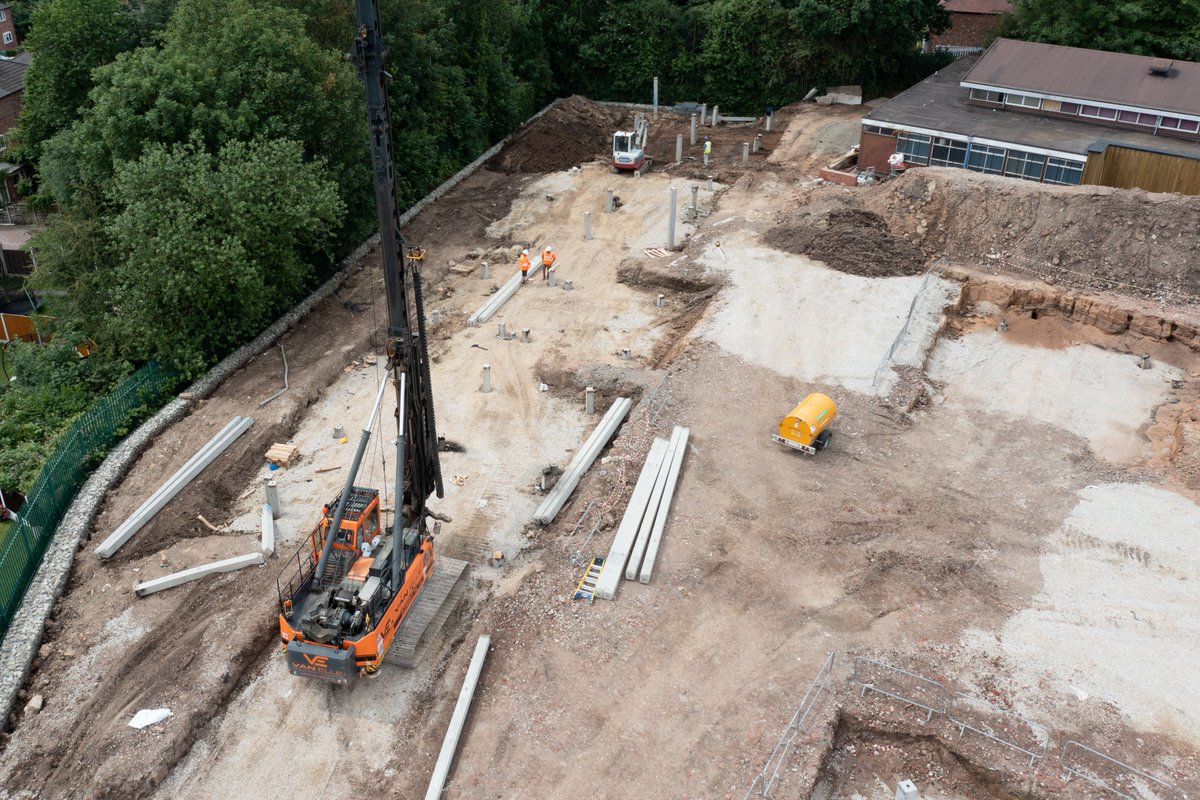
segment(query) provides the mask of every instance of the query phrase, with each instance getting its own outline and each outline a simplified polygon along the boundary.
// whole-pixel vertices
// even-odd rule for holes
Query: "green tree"
[[[46,140],[75,121],[86,103],[93,84],[92,70],[107,63],[135,42],[121,0],[45,0],[33,10],[32,28],[24,45],[33,55],[33,62],[26,72],[18,134],[14,137],[25,160],[36,161]]]
[[[214,156],[200,144],[149,147],[138,160],[121,165],[110,193],[113,204],[122,209],[107,226],[117,258],[106,295],[112,308],[105,327],[106,340],[135,362],[155,358],[194,374],[255,332],[291,303],[310,278],[312,256],[325,246],[346,210],[322,164],[306,159],[299,143],[286,140],[228,143]]]
[[[789,79],[785,57],[785,43],[788,37],[788,20],[786,10],[775,0],[715,0],[700,9],[704,33],[698,57],[698,67],[703,71],[703,90],[708,102],[722,105],[730,113],[758,113],[758,109],[787,90]]]
[[[915,58],[918,44],[926,33],[940,33],[949,26],[949,16],[938,0],[797,0],[789,13],[795,40],[789,52],[794,72],[816,86],[843,83],[862,84],[865,92],[875,92],[894,87],[895,77]],[[929,72],[937,65],[931,63]]]
[[[197,143],[211,154],[230,142],[257,139],[291,139],[301,143],[307,156],[326,161],[348,211],[347,223],[336,235],[338,246],[344,250],[358,243],[371,226],[370,170],[361,87],[352,68],[341,53],[319,47],[304,33],[303,20],[293,12],[257,0],[185,0],[179,3],[158,48],[145,47],[120,55],[113,63],[97,70],[92,105],[76,124],[47,143],[40,167],[44,186],[66,210],[81,206],[101,207],[115,171],[154,144]]]
[[[1013,11],[1004,24],[1001,36],[1062,45],[1196,61],[1200,61],[1200,0],[1124,0],[1112,3],[1096,3],[1083,0],[1015,0]]]
[[[80,358],[74,346],[85,338],[69,324],[59,322],[54,331],[54,338],[46,344],[15,341],[6,346],[3,353],[5,372],[16,380],[0,384],[0,487],[28,491],[51,445],[68,421],[86,408],[95,395],[103,392],[127,372],[128,366],[114,359]]]
[[[599,16],[593,35],[581,44],[580,57],[588,71],[588,93],[604,99],[645,102],[655,76],[660,77],[660,99],[665,102],[668,96],[679,91],[684,84],[677,58],[685,49],[685,15],[681,8],[668,0],[620,0],[608,3]]]

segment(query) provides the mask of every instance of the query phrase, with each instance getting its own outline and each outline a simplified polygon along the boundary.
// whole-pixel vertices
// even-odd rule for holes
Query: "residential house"
[[[888,157],[898,152],[910,166],[949,166],[1047,183],[1090,184],[1200,194],[1200,63],[1162,60],[1148,57],[1003,39],[996,40],[982,56],[966,56],[867,114],[862,121],[859,166],[888,172]]]
[[[7,3],[0,3],[0,51],[13,50],[19,46],[19,42],[13,18],[11,5]]]

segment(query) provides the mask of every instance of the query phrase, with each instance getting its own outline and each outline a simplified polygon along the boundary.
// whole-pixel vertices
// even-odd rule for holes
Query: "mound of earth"
[[[610,152],[612,133],[620,127],[624,113],[617,109],[601,105],[576,95],[562,100],[544,115],[516,134],[510,144],[487,163],[488,168],[505,173],[541,173],[558,171],[605,156]]]
[[[907,237],[928,255],[945,255],[946,259],[967,265],[995,265],[1083,289],[1115,289],[1173,302],[1193,302],[1200,293],[1200,197],[1094,186],[1060,187],[943,168],[921,168],[869,192],[855,192],[863,208],[885,218],[893,234]]]
[[[883,216],[852,206],[817,203],[790,213],[786,221],[768,231],[764,237],[764,242],[778,249],[810,257],[842,272],[869,277],[912,275],[924,271],[926,258],[922,251],[908,240],[891,234]]]

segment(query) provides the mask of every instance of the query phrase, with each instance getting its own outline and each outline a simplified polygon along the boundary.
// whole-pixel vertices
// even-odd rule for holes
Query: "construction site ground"
[[[446,495],[431,505],[451,517],[434,542],[440,553],[470,562],[466,594],[411,670],[391,667],[343,688],[289,676],[278,645],[276,576],[339,488],[384,370],[382,279],[377,255],[283,338],[289,389],[261,407],[284,383],[280,348],[268,349],[147,450],[107,504],[79,555],[24,694],[45,706],[15,713],[0,761],[0,796],[12,798],[423,796],[477,636],[493,641],[444,797],[451,798],[739,798],[746,794],[831,652],[832,668],[770,791],[777,798],[891,798],[904,778],[930,798],[1101,797],[1103,790],[1080,776],[1067,782],[1063,759],[1137,797],[1178,798],[1200,795],[1200,368],[1197,306],[1200,199],[1083,187],[1050,187],[950,170],[919,170],[882,185],[853,189],[814,182],[817,169],[855,144],[861,109],[796,105],[777,113],[770,134],[758,123],[710,128],[716,158],[706,171],[698,143],[672,164],[684,118],[664,114],[650,129],[654,168],[640,178],[608,170],[609,136],[630,114],[572,97],[521,134],[493,161],[421,214],[405,233],[425,250],[426,310],[440,312],[429,341]],[[685,424],[692,436],[652,581],[623,582],[614,601],[572,602],[583,558],[606,554],[652,439]],[[234,415],[254,416],[254,427],[108,562],[91,550]],[[552,525],[533,524],[544,467],[564,468],[616,396],[633,397],[634,410]],[[263,478],[279,482],[278,555],[265,565],[136,599],[135,581],[257,549]],[[830,448],[810,458],[770,440],[780,418],[810,391],[827,392],[840,407]],[[515,269],[517,251],[557,250],[556,287],[535,276],[485,325],[465,321]],[[912,700],[945,695],[953,709],[973,704],[980,729],[1025,742],[1033,757],[863,684]],[[378,429],[359,485],[381,486],[391,507],[394,428]],[[262,456],[274,441],[295,444],[299,461],[270,472]],[[127,725],[135,711],[163,707],[173,716],[141,731]],[[678,188],[677,248],[665,251],[670,187]],[[764,150],[740,164],[741,144],[764,132]],[[596,387],[597,414],[584,413],[584,387]],[[482,367],[490,365],[492,392],[481,392]],[[620,207],[604,213],[609,189]]]

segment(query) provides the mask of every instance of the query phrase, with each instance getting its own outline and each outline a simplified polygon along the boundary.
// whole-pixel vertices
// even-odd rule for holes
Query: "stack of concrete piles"
[[[597,583],[596,597],[610,600],[615,596],[621,577],[646,583],[650,580],[662,538],[690,433],[688,428],[676,426],[670,440],[656,438],[645,461]]]

